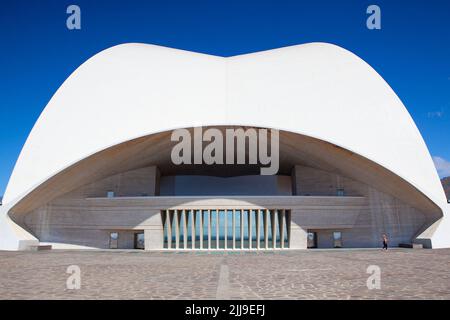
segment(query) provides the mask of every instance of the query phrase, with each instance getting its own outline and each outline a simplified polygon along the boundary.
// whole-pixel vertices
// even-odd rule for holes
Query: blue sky
[[[341,46],[355,53],[375,68],[391,86],[406,106],[414,119],[439,166],[441,175],[450,175],[450,35],[450,0],[417,1],[393,0],[386,1],[338,0],[293,1],[243,0],[149,1],[83,0],[1,0],[0,7],[0,194],[3,194],[18,155],[34,123],[53,94],[66,78],[82,63],[97,52],[114,45],[127,42],[143,42],[223,56],[227,56],[316,41],[330,42]],[[69,31],[66,27],[66,9],[71,3],[81,7],[82,30]],[[366,25],[366,7],[375,3],[381,8],[382,30],[367,30]]]

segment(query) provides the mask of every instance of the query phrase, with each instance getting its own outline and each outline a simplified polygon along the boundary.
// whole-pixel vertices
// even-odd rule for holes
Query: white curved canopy
[[[68,78],[51,99],[32,130],[18,159],[7,188],[3,201],[4,205],[16,203],[35,188],[59,172],[95,153],[128,140],[177,128],[206,125],[238,125],[274,128],[305,135],[329,142],[358,154],[388,169],[412,185],[445,211],[447,206],[445,195],[431,157],[417,128],[408,112],[391,88],[369,65],[352,53],[334,45],[322,43],[307,44],[226,58],[143,44],[126,44],[113,47],[97,54],[82,65]]]

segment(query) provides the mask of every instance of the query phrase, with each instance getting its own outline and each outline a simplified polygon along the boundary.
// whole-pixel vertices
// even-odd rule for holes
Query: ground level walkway
[[[7,299],[450,299],[450,249],[433,250],[425,249],[395,249],[387,251],[362,250],[324,250],[261,252],[216,252],[179,252],[109,251],[65,251],[55,250],[32,252],[0,252],[0,299]],[[78,266],[81,273],[81,289],[67,289],[68,269],[72,265]],[[367,289],[367,279],[375,274],[378,266],[380,271],[381,289]],[[372,286],[377,282],[370,278]]]

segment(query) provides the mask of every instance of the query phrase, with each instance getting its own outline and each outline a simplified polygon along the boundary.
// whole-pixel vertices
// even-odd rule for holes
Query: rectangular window
[[[137,249],[145,249],[145,239],[144,232],[139,232],[134,234],[134,248]]]
[[[342,246],[342,233],[340,231],[336,231],[334,232],[333,233],[333,237],[334,247],[337,248],[341,248]]]
[[[119,235],[118,232],[112,232],[110,233],[109,248],[112,249],[117,249],[118,247],[118,239]]]
[[[308,231],[307,236],[307,248],[317,248],[317,234],[316,232]]]

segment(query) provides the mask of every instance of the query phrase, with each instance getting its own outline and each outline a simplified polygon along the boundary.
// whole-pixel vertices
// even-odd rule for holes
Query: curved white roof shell
[[[225,58],[144,44],[127,44],[116,46],[101,52],[84,63],[65,81],[52,98],[34,126],[18,159],[3,199],[4,207],[11,207],[32,190],[62,170],[95,153],[131,139],[178,128],[205,125],[238,125],[274,128],[301,134],[329,142],[358,154],[388,169],[415,187],[445,212],[448,207],[445,195],[429,152],[413,120],[400,100],[386,82],[369,65],[352,53],[335,45],[320,42]],[[440,238],[443,246],[450,245],[450,239]]]

